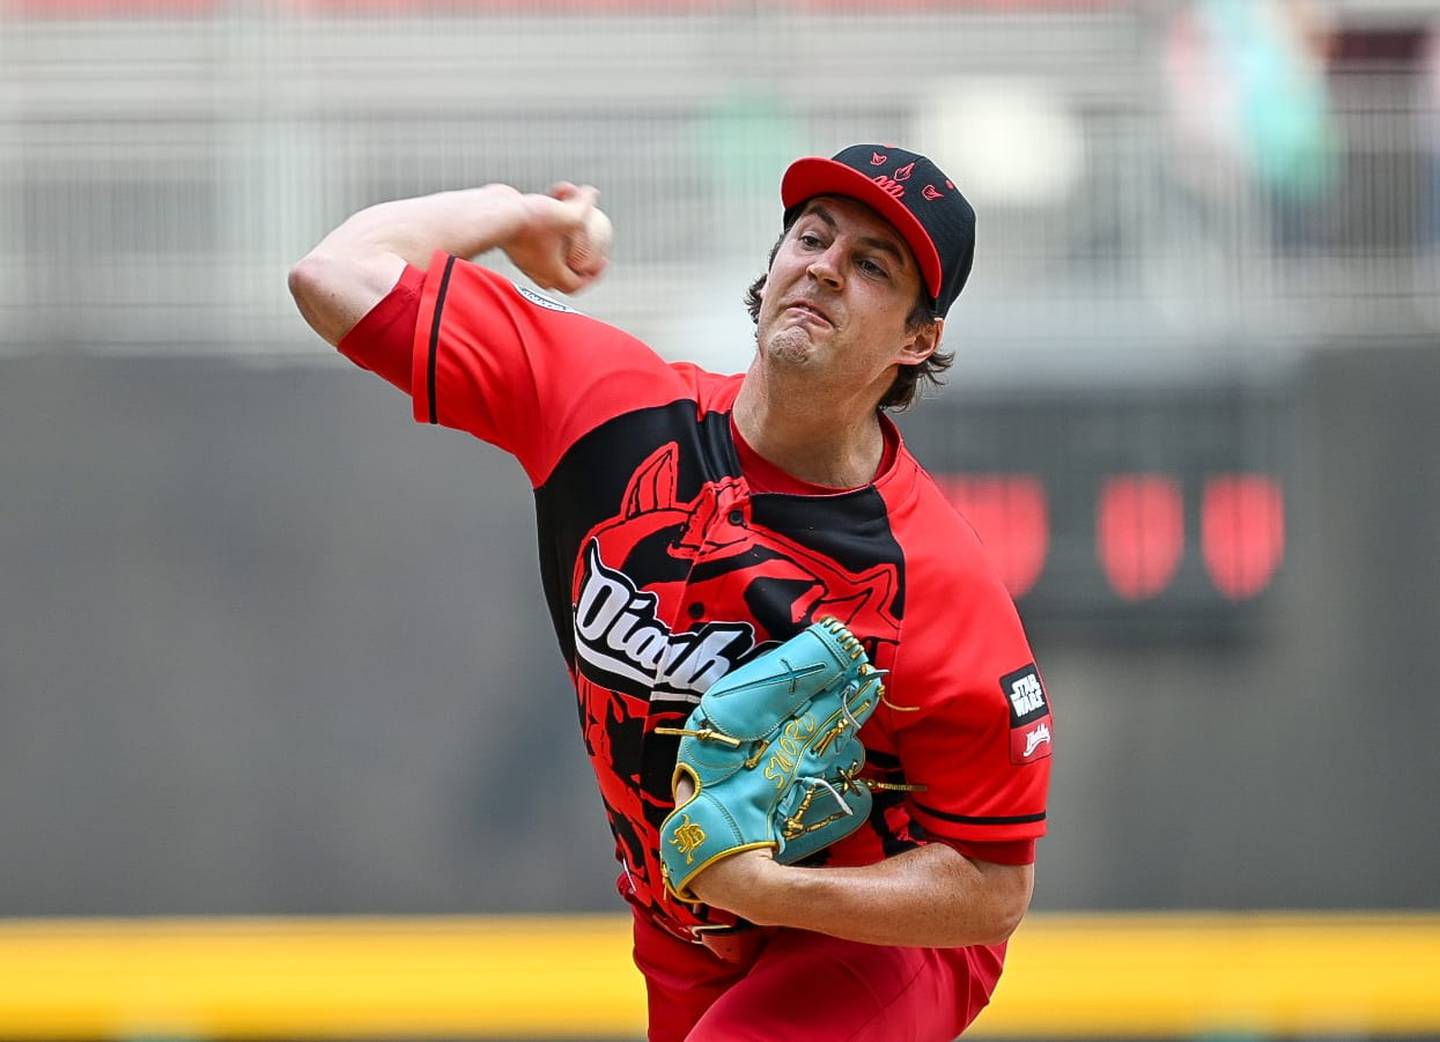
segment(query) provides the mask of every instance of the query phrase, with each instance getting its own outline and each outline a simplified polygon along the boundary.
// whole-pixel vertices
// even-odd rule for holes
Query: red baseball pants
[[[755,930],[743,934],[743,950],[735,961],[723,960],[705,947],[682,940],[636,916],[634,957],[647,982],[650,1042],[952,1042],[987,1003],[1001,972],[1004,946],[938,949],[873,946],[799,930]]]

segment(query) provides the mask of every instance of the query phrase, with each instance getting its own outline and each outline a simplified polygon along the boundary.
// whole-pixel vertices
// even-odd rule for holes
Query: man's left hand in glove
[[[713,865],[746,853],[751,868],[761,853],[784,865],[798,862],[855,831],[867,819],[871,806],[871,784],[860,778],[866,755],[857,735],[882,698],[882,674],[870,664],[859,642],[840,622],[828,618],[721,678],[707,691],[683,728],[658,730],[683,735],[673,779],[678,804],[661,826],[661,855],[668,889],[683,900],[699,900],[690,884]]]

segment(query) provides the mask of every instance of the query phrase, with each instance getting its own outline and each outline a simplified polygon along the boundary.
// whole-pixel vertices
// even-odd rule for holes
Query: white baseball
[[[607,215],[596,206],[589,211],[583,229],[572,237],[566,255],[566,265],[576,274],[589,274],[595,271],[609,256],[613,239],[613,225]]]

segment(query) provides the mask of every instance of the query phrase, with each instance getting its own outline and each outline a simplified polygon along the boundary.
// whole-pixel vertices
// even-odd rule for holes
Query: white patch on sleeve
[[[523,286],[516,285],[516,289],[522,296],[537,306],[553,311],[565,313],[578,313],[575,309],[563,303],[551,299]]]

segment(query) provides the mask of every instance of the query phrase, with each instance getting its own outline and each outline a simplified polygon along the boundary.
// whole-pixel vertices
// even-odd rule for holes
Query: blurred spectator
[[[1325,66],[1331,33],[1310,0],[1194,0],[1179,9],[1170,27],[1166,64],[1178,145],[1177,179],[1191,191],[1215,201],[1225,198],[1238,180],[1259,187],[1271,204],[1278,243],[1292,245],[1312,241],[1314,205],[1332,189],[1338,172],[1337,131],[1330,113]]]

